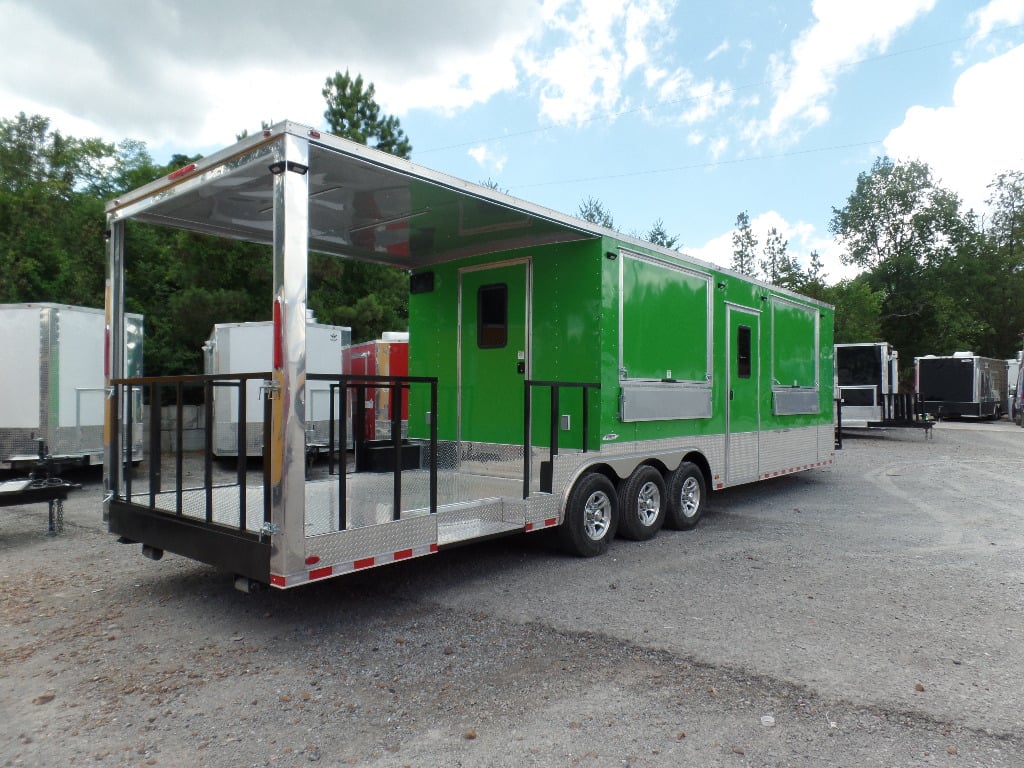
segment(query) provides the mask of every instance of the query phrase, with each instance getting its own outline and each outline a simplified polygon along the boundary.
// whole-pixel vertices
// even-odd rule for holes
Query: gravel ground
[[[835,467],[714,494],[702,525],[692,533],[664,532],[648,543],[618,541],[605,557],[585,560],[563,556],[540,534],[498,540],[286,592],[237,593],[229,575],[172,555],[155,564],[103,531],[98,477],[87,475],[65,505],[65,532],[47,537],[45,504],[0,509],[0,766],[737,766],[1023,766],[1024,758],[1024,431],[1010,423],[940,423],[930,441],[920,431],[867,432],[848,438]]]

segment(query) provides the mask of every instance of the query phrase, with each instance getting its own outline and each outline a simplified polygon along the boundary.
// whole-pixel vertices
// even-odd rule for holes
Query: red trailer
[[[343,370],[353,375],[378,376],[408,376],[408,332],[384,332],[381,339],[365,342],[348,347],[343,350]],[[364,415],[364,438],[369,441],[390,439],[392,411],[391,404],[391,391],[387,388],[367,388],[363,403]],[[408,400],[403,397],[401,418],[403,438],[408,420]]]

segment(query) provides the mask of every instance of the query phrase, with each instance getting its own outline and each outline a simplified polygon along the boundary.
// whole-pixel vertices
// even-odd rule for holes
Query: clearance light
[[[196,168],[196,163],[192,163],[169,174],[167,178],[170,180],[174,180],[182,177],[195,170]]]

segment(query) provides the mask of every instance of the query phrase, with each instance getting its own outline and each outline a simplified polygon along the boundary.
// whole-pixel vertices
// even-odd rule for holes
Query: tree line
[[[853,190],[841,207],[833,207],[829,228],[843,248],[842,262],[862,270],[856,277],[827,286],[818,254],[813,252],[804,268],[787,251],[787,244],[774,229],[770,230],[758,260],[758,245],[750,230],[747,213],[739,214],[733,240],[733,268],[836,305],[836,343],[886,341],[894,345],[905,362],[926,354],[947,355],[959,350],[996,358],[1011,358],[1021,349],[1024,315],[1024,171],[999,172],[989,185],[987,220],[964,208],[959,196],[939,184],[927,163],[878,157],[869,170],[859,173]]]
[[[116,145],[96,139],[77,139],[52,129],[48,117],[22,114],[0,120],[0,303],[49,302],[102,308],[107,268],[104,203],[201,158],[175,154],[165,165],[154,161],[143,142],[128,139]],[[269,247],[139,224],[127,223],[126,310],[145,315],[144,365],[147,375],[175,375],[202,371],[201,347],[215,324],[271,319],[272,259]],[[403,272],[378,265],[347,261],[310,253],[308,305],[322,324],[351,326],[355,342],[380,337],[381,332],[408,328],[408,282]],[[332,132],[407,158],[412,148],[397,118],[382,114],[372,85],[346,72],[328,77],[322,92],[326,103],[324,120]]]
[[[772,229],[762,244],[753,236],[747,212],[737,215],[731,268],[836,305],[836,342],[890,341],[906,361],[918,355],[969,349],[986,356],[1011,357],[1020,347],[1024,321],[1024,171],[1001,172],[989,187],[991,213],[986,221],[963,209],[957,195],[939,186],[927,164],[880,158],[861,175],[842,207],[833,208],[830,229],[844,247],[843,261],[862,269],[857,277],[828,286],[817,252],[802,265],[789,253],[788,242]],[[115,145],[94,138],[78,139],[52,129],[47,117],[21,114],[0,123],[0,303],[49,302],[99,307],[103,304],[107,260],[104,238],[104,202],[200,159],[176,154],[165,165],[154,161],[143,142],[129,139]],[[147,375],[169,375],[201,371],[201,347],[214,324],[269,319],[272,263],[268,247],[163,228],[140,226],[128,221],[126,309],[146,315],[145,362]],[[378,338],[382,331],[407,329],[409,286],[401,270],[310,254],[309,305],[320,323],[351,326],[355,341]],[[408,159],[413,149],[397,118],[381,113],[372,84],[345,71],[326,78],[324,121],[332,132]],[[598,199],[590,196],[579,205],[578,216],[614,230],[614,220]],[[641,238],[668,248],[679,248],[679,236],[669,234],[659,218]]]

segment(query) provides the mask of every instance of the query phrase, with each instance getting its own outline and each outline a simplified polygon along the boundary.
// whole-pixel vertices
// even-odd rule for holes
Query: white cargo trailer
[[[60,464],[102,464],[104,452],[104,373],[106,323],[104,310],[51,303],[0,304],[0,325],[3,341],[0,363],[0,389],[4,394],[0,401],[0,467],[10,469],[29,465],[38,460],[41,448]],[[138,377],[142,375],[143,319],[141,315],[125,314],[124,365]],[[132,460],[141,460],[143,435],[140,392],[135,389],[130,406]]]
[[[968,350],[948,356],[937,356],[931,355],[915,358],[915,376],[916,388],[925,412],[938,418],[966,416],[984,418],[999,418],[1005,406],[1007,387],[1007,370],[1005,360],[977,356]]]
[[[244,383],[246,393],[245,414],[245,455],[262,457],[264,437],[264,379],[270,379],[273,362],[273,322],[256,322],[216,324],[203,348],[205,373],[210,376],[265,373],[265,377],[248,379]],[[343,350],[351,344],[351,329],[345,326],[323,325],[307,317],[306,341],[307,347],[307,373],[339,376],[342,372]],[[213,453],[220,458],[239,455],[238,431],[239,387],[233,386],[213,386]],[[331,406],[331,389],[329,380],[310,380],[307,385],[307,449],[315,452],[328,446]],[[340,413],[336,391],[334,398],[335,413]]]

